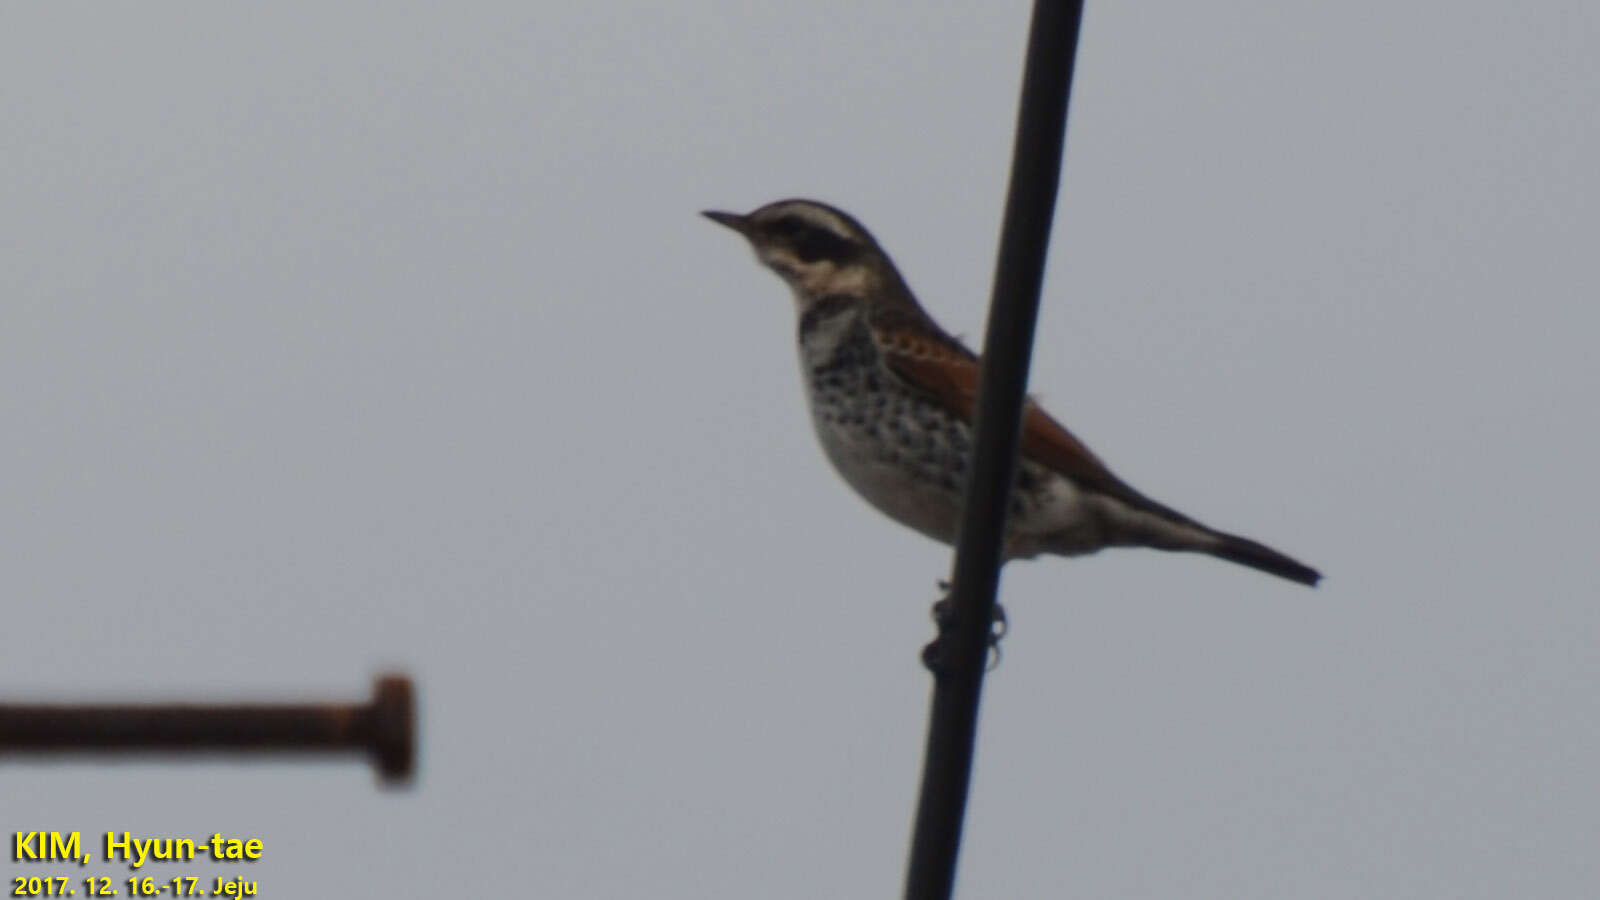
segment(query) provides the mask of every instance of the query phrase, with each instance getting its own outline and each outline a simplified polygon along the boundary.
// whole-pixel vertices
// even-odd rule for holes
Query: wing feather
[[[974,422],[978,396],[979,358],[955,339],[943,333],[919,310],[892,310],[878,311],[873,318],[873,334],[888,368],[909,385],[970,423]],[[1078,486],[1110,496],[1134,507],[1189,522],[1188,518],[1147,498],[1120,480],[1076,437],[1029,398],[1024,405],[1020,453],[1073,481]]]

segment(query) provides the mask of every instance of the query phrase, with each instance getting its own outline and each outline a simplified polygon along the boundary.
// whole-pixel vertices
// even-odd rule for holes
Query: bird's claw
[[[951,586],[949,582],[941,580],[938,585],[943,596],[931,606],[930,615],[940,631],[936,639],[925,647],[922,655],[925,666],[937,674],[946,670],[948,657],[945,647],[946,641],[955,624],[955,608],[949,593]],[[994,671],[999,665],[1002,655],[1000,641],[1009,632],[1009,619],[1004,607],[997,602],[992,609],[990,628],[986,641],[990,655],[985,671]]]
[[[996,602],[993,607],[987,643],[990,654],[985,670],[991,672],[998,668],[1003,654],[1000,643],[1009,631],[1009,621],[1004,606]]]

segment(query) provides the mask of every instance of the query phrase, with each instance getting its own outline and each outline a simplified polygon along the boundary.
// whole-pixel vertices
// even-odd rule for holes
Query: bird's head
[[[832,296],[869,297],[883,290],[903,289],[901,278],[869,232],[848,214],[816,201],[793,199],[771,203],[748,214],[708,211],[703,215],[741,234],[750,242],[758,260],[779,274],[792,288],[802,310],[819,299]]]

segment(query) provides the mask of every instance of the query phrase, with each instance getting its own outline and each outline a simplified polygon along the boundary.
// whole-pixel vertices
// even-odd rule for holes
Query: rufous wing
[[[1117,478],[1085,445],[1029,398],[1025,403],[1019,452],[1025,457],[1069,479],[1080,488],[1115,499],[1130,507],[1209,534],[1211,541],[1198,544],[1179,540],[1169,544],[1152,541],[1147,534],[1142,542],[1171,549],[1197,550],[1307,585],[1316,585],[1321,577],[1317,571],[1265,545],[1235,535],[1214,531],[1144,496]],[[979,360],[972,352],[938,329],[919,309],[895,309],[873,320],[873,336],[889,370],[912,388],[972,424],[978,399]]]
[[[919,322],[897,321],[901,316],[889,316],[874,322],[875,340],[888,368],[914,388],[921,391],[953,413],[973,423],[977,404],[980,366],[978,357],[957,341],[941,333],[923,317]],[[1068,478],[1079,487],[1106,494],[1138,508],[1186,520],[1183,516],[1141,495],[1116,477],[1084,444],[1029,398],[1024,407],[1020,447],[1020,454]]]

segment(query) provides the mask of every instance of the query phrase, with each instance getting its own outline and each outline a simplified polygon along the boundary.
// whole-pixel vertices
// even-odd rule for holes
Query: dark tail
[[[1206,551],[1214,556],[1309,586],[1315,586],[1322,577],[1319,572],[1299,562],[1260,543],[1234,535],[1218,533],[1223,542],[1220,547]]]

